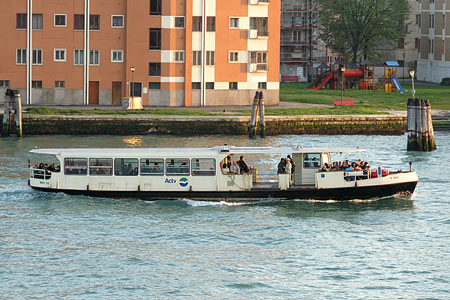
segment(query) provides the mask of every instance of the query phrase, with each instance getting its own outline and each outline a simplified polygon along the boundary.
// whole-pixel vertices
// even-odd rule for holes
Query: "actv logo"
[[[179,182],[180,186],[185,187],[189,184],[188,181],[188,179],[184,177],[180,179]]]
[[[181,187],[185,187],[188,186],[189,182],[188,184],[188,179],[184,177],[180,179],[179,178],[178,182]],[[177,180],[173,178],[166,178],[165,181],[165,183],[173,184],[177,183]]]

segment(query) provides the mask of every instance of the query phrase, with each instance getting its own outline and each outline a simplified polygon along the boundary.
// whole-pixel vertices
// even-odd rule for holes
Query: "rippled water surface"
[[[406,136],[283,136],[249,140],[245,137],[212,136],[200,137],[142,136],[130,137],[109,136],[91,137],[33,137],[0,139],[0,299],[195,299],[199,298],[258,299],[450,299],[450,203],[449,190],[450,133],[437,132],[436,139],[438,150],[431,153],[406,153]],[[413,200],[391,198],[365,202],[355,201],[342,203],[305,201],[267,202],[243,205],[186,200],[145,202],[130,199],[120,200],[44,193],[28,189],[27,152],[34,147],[163,147],[220,145],[224,143],[240,145],[269,146],[311,145],[318,146],[361,146],[369,150],[363,156],[374,165],[382,164],[391,169],[407,168],[411,160],[421,179]]]

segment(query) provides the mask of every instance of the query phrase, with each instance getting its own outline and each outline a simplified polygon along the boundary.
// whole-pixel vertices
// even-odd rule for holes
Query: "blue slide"
[[[393,83],[394,83],[395,87],[399,93],[403,94],[404,92],[405,94],[405,91],[400,84],[396,75],[394,73],[394,77],[392,74],[390,76]]]

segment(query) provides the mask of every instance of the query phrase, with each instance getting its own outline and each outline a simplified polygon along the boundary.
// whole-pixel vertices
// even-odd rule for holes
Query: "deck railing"
[[[32,168],[30,171],[30,178],[39,179],[49,180],[51,178],[52,174],[50,171],[44,169],[40,169]]]

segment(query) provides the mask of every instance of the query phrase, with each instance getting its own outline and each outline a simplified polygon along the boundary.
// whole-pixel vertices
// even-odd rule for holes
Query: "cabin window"
[[[312,153],[314,154],[309,153],[304,155],[304,168],[320,168],[321,155],[318,153]]]
[[[192,175],[195,176],[215,176],[215,169],[216,163],[215,159],[209,158],[193,158],[192,161]]]
[[[105,158],[99,159],[95,158],[91,158],[90,160],[89,158],[89,173],[90,175],[99,176],[107,176],[112,175],[112,159],[103,159]]]
[[[65,158],[64,163],[64,171],[65,175],[87,175],[87,159],[85,158]]]
[[[166,160],[166,175],[190,175],[189,159],[181,158],[175,158],[169,159],[171,158],[167,159]]]
[[[114,175],[119,176],[137,176],[138,174],[138,159],[130,158],[116,158],[114,161]]]
[[[164,160],[162,159],[149,158],[145,159],[145,158],[140,160],[140,167],[141,175],[144,176],[158,175],[163,176],[164,174]]]

